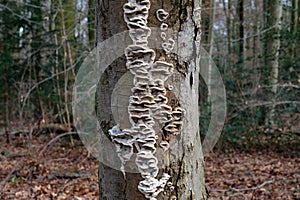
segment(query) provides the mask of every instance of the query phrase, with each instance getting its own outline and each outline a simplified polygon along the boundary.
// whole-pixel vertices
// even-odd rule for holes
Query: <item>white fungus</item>
[[[172,74],[174,69],[173,65],[164,61],[155,61],[155,50],[148,48],[148,38],[151,34],[151,30],[147,25],[150,6],[150,0],[130,0],[123,6],[124,12],[124,19],[129,29],[129,34],[134,44],[129,45],[125,50],[126,64],[127,69],[134,75],[133,82],[134,86],[131,89],[132,95],[130,96],[128,110],[131,127],[123,130],[120,130],[118,125],[109,130],[109,134],[115,145],[122,165],[121,170],[125,177],[125,163],[131,159],[135,148],[137,151],[135,163],[143,179],[138,185],[138,189],[147,199],[154,200],[163,191],[170,177],[168,173],[163,173],[160,179],[157,178],[159,172],[157,156],[155,156],[157,143],[160,134],[171,134],[175,135],[180,133],[180,129],[182,124],[183,110],[178,107],[174,109],[168,104],[167,91],[165,83]],[[166,39],[166,33],[162,31],[161,35],[165,41],[162,45],[165,52],[169,52],[174,48],[175,42],[173,39]],[[165,21],[168,17],[169,13],[162,9],[156,11],[156,18],[161,22]],[[158,144],[165,151],[169,150],[169,141],[164,140]],[[165,32],[169,26],[165,23],[161,23],[161,30]],[[162,129],[155,132],[154,127],[155,123],[158,123]]]

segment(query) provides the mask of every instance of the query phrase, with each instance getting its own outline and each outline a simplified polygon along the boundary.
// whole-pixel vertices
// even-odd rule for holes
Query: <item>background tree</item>
[[[207,0],[202,2],[202,12],[201,16],[202,20],[202,31],[203,29],[202,38],[202,45],[209,54],[209,57],[211,58],[213,57],[214,39],[214,33],[213,28],[215,21],[216,0]],[[207,100],[208,102],[210,101],[211,81],[212,60],[210,59],[208,65],[207,67],[204,67],[200,70],[202,70],[202,75],[207,74],[207,78],[208,82],[207,83],[201,82],[200,87],[201,94],[200,95],[200,102],[202,103],[206,101]],[[206,90],[208,93],[207,95],[205,94]],[[207,87],[207,90],[204,88]],[[206,96],[208,98],[206,99],[205,98]],[[202,79],[199,81],[203,81]]]
[[[267,60],[267,67],[270,67],[270,78],[269,78],[271,86],[271,90],[273,97],[274,101],[276,99],[276,95],[278,91],[279,66],[280,65],[279,61],[280,49],[280,35],[282,19],[282,1],[280,0],[272,1],[274,0],[269,0],[268,2],[268,6],[269,12],[267,18],[267,25],[272,29],[269,33],[269,38],[267,44],[267,56],[266,54]],[[270,111],[267,117],[267,121],[271,124],[274,124],[275,110],[274,106]]]
[[[88,41],[88,34],[92,36],[94,31],[90,28],[90,33],[87,27],[88,11],[88,3],[92,4],[92,1],[79,0],[65,1],[60,0],[34,1],[9,1],[1,0],[0,4],[1,14],[1,32],[0,36],[1,42],[1,70],[3,70],[1,77],[3,93],[3,108],[7,107],[3,112],[6,120],[5,125],[10,129],[10,121],[14,121],[14,129],[22,128],[29,131],[29,126],[37,127],[42,122],[44,126],[48,124],[64,124],[64,130],[69,130],[72,125],[72,114],[70,110],[72,86],[74,82],[76,69],[90,49]],[[94,20],[89,22],[89,27],[93,26]]]

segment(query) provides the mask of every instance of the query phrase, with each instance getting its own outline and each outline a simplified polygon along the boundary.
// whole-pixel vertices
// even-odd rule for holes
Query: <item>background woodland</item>
[[[289,193],[289,200],[294,195],[296,200],[300,190],[300,174],[299,169],[294,162],[299,162],[300,146],[300,15],[299,0],[202,0],[202,45],[211,57],[221,73],[226,88],[227,102],[227,116],[223,132],[215,151],[230,153],[234,152],[255,152],[256,156],[268,161],[272,169],[277,166],[274,160],[274,153],[283,153],[284,157],[291,156],[293,168],[293,183],[286,193],[278,192],[278,196]],[[9,151],[17,143],[22,143],[24,149],[29,149],[32,154],[36,147],[28,145],[37,140],[40,146],[37,151],[42,154],[46,152],[48,147],[63,137],[69,136],[59,147],[66,146],[77,149],[80,142],[76,136],[72,113],[72,89],[78,69],[86,56],[95,46],[95,32],[96,28],[94,0],[0,0],[0,117],[1,157],[0,161],[4,163],[4,157],[14,155]],[[247,157],[243,153],[239,153],[237,159],[226,157],[229,167],[223,171],[216,166],[223,165],[216,154],[206,161],[216,167],[207,166],[206,174],[211,185],[220,186],[225,183],[224,189],[216,190],[214,194],[231,196],[241,193],[247,198],[250,190],[231,190],[238,187],[239,177],[228,183],[224,180],[211,178],[212,175],[219,176],[226,172],[230,172],[233,165],[244,161]],[[210,121],[210,103],[209,85],[201,78],[200,89],[199,109],[201,113],[199,124],[203,140]],[[27,175],[2,172],[1,181],[15,183],[22,177],[26,180]],[[77,158],[73,154],[72,160],[78,164],[80,158],[89,163],[85,169],[95,170],[96,162],[83,157]],[[259,186],[254,190],[265,188],[258,183],[272,184],[266,180],[255,180],[249,188]],[[77,170],[66,179],[83,178]],[[45,135],[54,133],[53,140],[46,142]],[[3,171],[11,171],[0,164]],[[269,199],[267,195],[257,199]],[[36,166],[30,162],[27,166]],[[34,188],[42,192],[42,188]],[[262,154],[256,151],[263,150]],[[258,165],[256,160],[253,165]]]

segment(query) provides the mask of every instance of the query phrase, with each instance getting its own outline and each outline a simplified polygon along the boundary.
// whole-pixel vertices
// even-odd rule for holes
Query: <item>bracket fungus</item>
[[[163,9],[158,9],[156,13],[157,19],[161,22],[165,21],[168,17],[169,15],[170,14]]]
[[[158,159],[155,154],[158,146],[165,151],[169,150],[170,145],[167,140],[161,140],[163,134],[170,134],[174,135],[179,134],[182,122],[183,113],[183,109],[179,108],[172,108],[169,104],[167,94],[167,87],[169,91],[172,85],[165,86],[165,83],[173,73],[174,68],[173,64],[163,61],[155,61],[155,51],[148,47],[148,38],[151,34],[151,30],[147,25],[147,19],[149,14],[150,4],[150,0],[130,0],[123,6],[124,12],[124,19],[129,29],[129,35],[134,42],[125,49],[126,63],[127,69],[134,75],[128,109],[129,119],[131,127],[121,130],[118,125],[114,126],[109,131],[110,136],[116,147],[118,155],[121,161],[121,170],[125,177],[125,164],[131,159],[134,152],[136,152],[135,163],[143,180],[139,182],[138,189],[147,199],[154,200],[163,191],[170,177],[169,173],[163,172],[160,178],[157,177],[159,173],[158,163]],[[174,48],[175,42],[173,39],[166,39],[166,33],[162,32],[161,36],[165,37],[166,42],[162,44],[164,50],[168,53]],[[161,8],[156,13],[157,19],[161,22],[165,21],[170,14]],[[161,23],[161,30],[165,32],[169,26],[165,23]],[[156,122],[159,126],[155,126]]]
[[[164,23],[162,23],[160,27],[161,30],[163,31],[167,31],[168,27],[168,24]]]

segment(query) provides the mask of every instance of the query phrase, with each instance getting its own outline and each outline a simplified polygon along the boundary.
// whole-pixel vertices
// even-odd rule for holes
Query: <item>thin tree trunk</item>
[[[263,17],[263,21],[264,29],[269,29],[271,25],[270,25],[268,21],[270,12],[270,9],[268,3],[271,0],[265,0],[267,1],[263,1]],[[268,53],[268,41],[270,36],[269,35],[267,31],[267,34],[265,34],[263,45],[263,49],[264,61],[265,66],[267,66],[268,62],[267,63]],[[268,67],[264,67],[262,71],[263,76],[265,76],[267,71],[266,68]],[[264,83],[268,82],[267,81],[267,77],[264,78]]]
[[[163,52],[157,49],[156,54],[160,56],[159,59],[166,60],[174,59],[174,69],[180,78],[180,82],[179,93],[176,104],[185,110],[182,127],[177,137],[169,136],[168,142],[175,144],[179,148],[183,149],[177,160],[165,163],[165,167],[159,170],[157,177],[153,176],[154,179],[160,179],[164,173],[170,176],[168,185],[161,185],[163,191],[159,192],[157,197],[145,191],[141,190],[141,183],[146,180],[149,180],[140,173],[131,173],[125,172],[126,178],[122,172],[111,168],[102,163],[99,163],[99,199],[106,200],[127,199],[125,200],[164,199],[199,200],[208,198],[204,183],[203,158],[200,140],[199,127],[199,118],[197,109],[198,105],[199,60],[198,56],[194,57],[189,57],[199,53],[201,32],[200,29],[200,11],[201,1],[191,0],[181,0],[167,1],[160,0],[156,1],[151,1],[148,20],[148,27],[160,27],[161,22],[157,19],[156,14],[157,10],[163,9],[169,13],[169,17],[166,21],[170,28],[179,31],[179,37],[182,37],[178,45],[178,53],[182,55],[184,54],[189,58],[188,62],[179,62],[179,57],[169,57]],[[101,100],[97,99],[97,111],[102,129],[108,133],[116,125],[112,117],[112,113],[109,109],[111,106],[111,97],[114,87],[118,81],[126,72],[126,64],[124,58],[119,58],[106,70],[100,81],[101,84],[96,91],[101,94]],[[96,0],[97,31],[96,33],[97,47],[103,41],[116,34],[127,30],[127,25],[124,20],[123,6],[127,1]],[[161,143],[162,138],[159,137],[156,142],[157,149]],[[172,155],[168,150],[165,159]],[[138,157],[141,150],[136,149]],[[185,52],[179,52],[184,48]],[[150,167],[145,162],[145,166]],[[138,4],[142,1],[137,1]]]
[[[10,143],[10,134],[9,136],[10,123],[9,100],[10,102],[9,94],[9,90],[7,77],[9,77],[8,71],[6,63],[5,62],[3,69],[4,67],[4,76],[2,75],[4,85],[3,100],[5,117],[5,126],[6,142],[9,143]],[[4,50],[5,52],[4,54],[8,53],[7,52],[7,48],[5,46]]]
[[[93,47],[95,44],[95,31],[94,29],[96,24],[95,23],[95,0],[88,0],[88,34],[90,47]]]
[[[299,19],[298,15],[299,9],[299,1],[297,0],[292,0],[292,7],[293,9],[291,15],[291,31],[294,37],[295,39],[296,37],[298,25],[298,17]],[[292,54],[292,59],[296,57],[296,53],[295,48],[296,50],[296,45],[294,41],[292,45],[292,49],[291,56]]]
[[[74,34],[68,34],[67,32],[70,28],[72,33],[74,28],[75,30],[75,24],[71,21],[74,21],[71,19],[75,18],[75,13],[74,9],[70,9],[68,8],[73,8],[75,6],[75,2],[74,0],[66,2],[66,4],[65,4],[60,0],[59,0],[60,8],[62,30],[61,30],[63,45],[64,57],[63,61],[64,69],[64,101],[66,116],[66,125],[70,128],[71,124],[70,105],[70,95],[68,91],[69,89],[69,84],[70,74],[67,70],[67,66],[71,67],[74,63],[73,59],[73,55],[74,51],[71,47],[69,40],[74,37]],[[74,78],[75,76],[75,71],[73,67],[72,69],[72,74]],[[69,11],[69,13],[66,13],[65,9]],[[69,66],[68,64],[69,61]]]
[[[269,3],[270,14],[268,20],[269,26],[273,28],[271,32],[271,38],[268,43],[267,47],[267,66],[270,67],[270,77],[269,75],[271,86],[271,92],[273,96],[272,99],[274,100],[276,99],[276,95],[278,88],[279,63],[280,39],[281,24],[282,18],[282,4],[281,0],[270,0]],[[268,115],[267,122],[272,125],[275,124],[275,106],[273,106]]]
[[[202,11],[201,15],[202,25],[202,38],[201,40],[204,48],[208,53],[210,58],[212,57],[213,49],[213,42],[214,38],[213,27],[215,19],[215,4],[216,4],[215,0],[206,0],[202,2]],[[201,81],[200,86],[200,103],[210,101],[211,81],[212,59],[208,59],[208,66],[201,69],[201,75],[207,75],[206,79],[207,81],[205,84],[204,80],[199,80]],[[201,88],[201,86],[205,86],[206,87]],[[207,86],[207,91],[206,93],[206,88]]]
[[[215,4],[216,6],[215,0],[211,0],[210,4],[211,10],[210,16],[209,31],[208,39],[209,47],[209,57],[212,58],[213,50],[213,46],[214,36],[213,27],[215,19]],[[211,84],[212,80],[211,79],[212,63],[212,59],[209,59],[208,70],[208,81],[207,85],[208,89],[208,99],[207,97],[208,102],[210,101],[211,91]]]
[[[239,23],[239,45],[238,52],[239,60],[239,64],[243,64],[244,58],[244,46],[245,42],[244,35],[244,0],[239,0],[238,3],[237,7]]]
[[[231,0],[228,0],[227,10],[226,8],[226,4],[225,0],[222,0],[223,4],[223,7],[226,18],[226,22],[227,38],[228,52],[229,56],[232,52],[231,43],[231,34],[232,36],[231,29]]]
[[[8,43],[5,43],[5,41],[9,41],[9,35],[7,31],[4,31],[0,38],[0,44],[2,47],[0,53],[1,51],[2,58],[0,58],[0,63],[2,67],[2,72],[1,77],[3,85],[2,95],[1,95],[3,102],[4,107],[3,112],[5,118],[4,120],[5,126],[5,130],[7,143],[11,142],[10,141],[9,133],[10,125],[10,112],[9,103],[11,99],[9,97],[9,86],[8,81],[9,81],[7,77],[10,77],[9,72],[10,63],[11,55],[11,50],[9,47]],[[9,17],[3,9],[0,10],[0,14],[1,22],[5,22]],[[1,29],[5,30],[7,28],[4,23],[2,24],[1,25]],[[4,4],[8,2],[4,1],[3,1]]]

